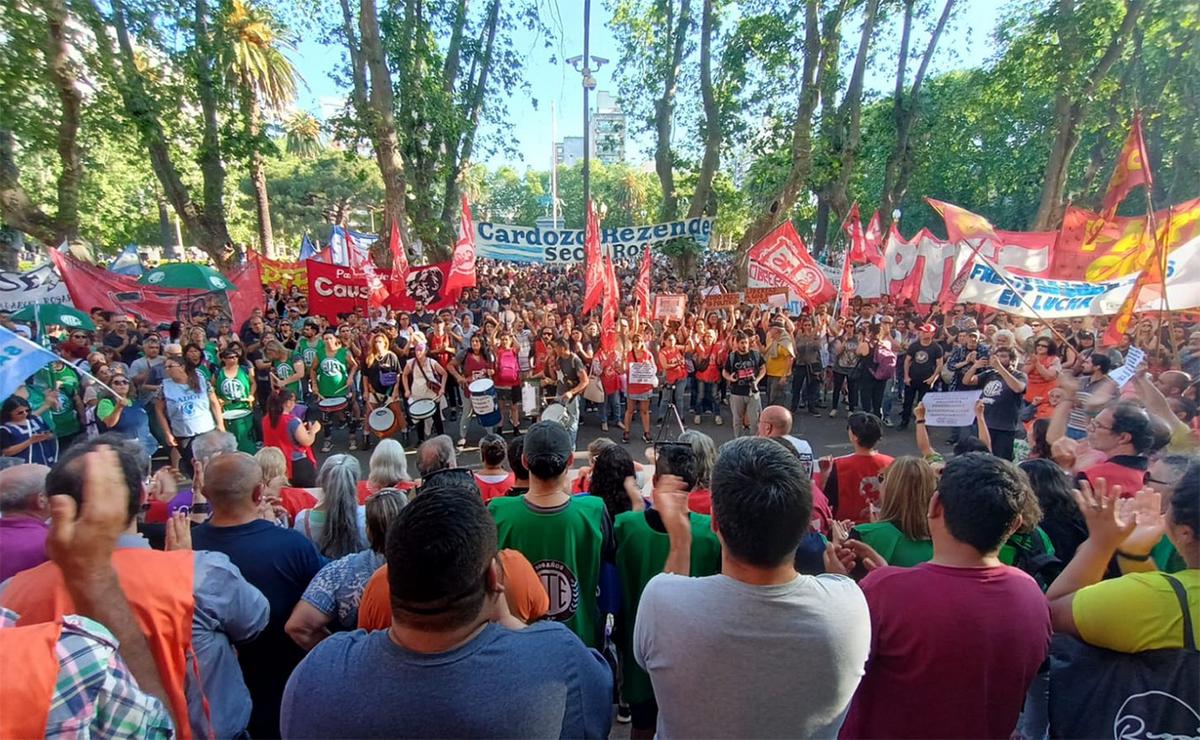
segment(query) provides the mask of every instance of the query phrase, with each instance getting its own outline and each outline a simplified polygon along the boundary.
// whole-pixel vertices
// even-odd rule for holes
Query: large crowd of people
[[[476,285],[443,308],[399,312],[365,305],[344,316],[319,316],[298,288],[270,288],[266,305],[237,327],[219,306],[168,327],[94,307],[95,329],[1,325],[36,332],[58,357],[0,405],[0,608],[17,626],[0,630],[0,676],[16,665],[34,666],[22,681],[0,681],[0,736],[81,734],[139,737],[608,736],[614,722],[630,722],[632,736],[1092,737],[1131,695],[1165,691],[1195,714],[1200,606],[1200,327],[1188,316],[1142,317],[1117,347],[1101,347],[1102,316],[1044,322],[959,304],[947,312],[881,297],[838,306],[729,305],[734,266],[709,257],[688,280],[660,261],[654,292],[688,296],[684,317],[647,317],[626,300],[607,339],[596,316],[582,313],[583,270],[479,262]],[[974,423],[930,435],[926,393],[978,389]],[[835,455],[799,433],[798,417],[844,429],[850,453]],[[1177,733],[1178,706],[1150,703],[1135,710],[1148,732]],[[1125,383],[1111,376],[1135,346],[1146,354]],[[630,296],[636,265],[619,270]],[[1124,657],[1154,654],[1160,661],[1124,664]],[[593,440],[579,450],[581,424]],[[478,449],[478,467],[459,464]]]

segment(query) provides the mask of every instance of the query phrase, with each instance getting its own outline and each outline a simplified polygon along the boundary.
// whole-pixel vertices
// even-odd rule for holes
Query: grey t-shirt
[[[864,671],[870,644],[870,622],[865,598],[852,579],[836,575],[802,576],[787,584],[755,587],[724,575],[694,578],[661,573],[647,584],[639,604],[634,635],[635,659],[651,676],[659,709],[656,737],[836,737]]]
[[[414,653],[392,642],[387,631],[337,633],[325,639],[299,664],[288,681],[281,708],[281,733],[286,738],[383,737],[607,738],[611,727],[612,673],[603,658],[560,623],[540,622],[516,632],[491,623],[465,645],[439,655]]]

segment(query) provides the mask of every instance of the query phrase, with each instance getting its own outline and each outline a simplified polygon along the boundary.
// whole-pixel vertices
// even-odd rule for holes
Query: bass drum
[[[371,432],[381,439],[387,438],[394,434],[401,426],[401,422],[403,418],[399,402],[395,402],[387,406],[374,409],[367,418],[367,425]]]

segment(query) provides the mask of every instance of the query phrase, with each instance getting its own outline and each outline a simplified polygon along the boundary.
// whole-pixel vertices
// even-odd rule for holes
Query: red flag
[[[787,287],[791,293],[802,299],[809,305],[817,305],[832,300],[837,294],[837,289],[825,275],[819,264],[809,254],[802,239],[796,231],[790,220],[787,220],[767,234],[752,247],[749,253],[748,277],[751,287]]]
[[[461,198],[461,207],[462,213],[460,221],[458,240],[454,250],[450,278],[446,288],[448,292],[476,286],[476,252],[473,220],[468,202],[465,193]]]
[[[879,213],[875,211],[863,237],[864,251],[864,261],[877,267],[884,271],[885,262]],[[856,215],[856,223],[859,221]]]
[[[1143,135],[1141,113],[1137,112],[1134,117],[1130,131],[1119,155],[1102,202],[1102,212],[1105,219],[1110,219],[1114,216],[1118,206],[1130,191],[1140,185],[1152,190],[1153,182]]]
[[[942,292],[939,302],[943,311],[948,311],[955,302],[985,241],[996,243],[1001,241],[990,223],[984,217],[954,205],[926,197],[926,201],[943,216],[949,240],[954,243],[966,242],[972,250],[953,279]]]
[[[848,254],[844,259],[844,263],[839,290],[840,311],[839,315],[847,318],[850,314],[850,300],[854,292],[854,286],[852,272],[851,261]]]
[[[603,303],[601,325],[601,342],[602,348],[610,350],[616,346],[617,334],[616,321],[619,310],[619,284],[617,280],[611,255],[605,255],[603,259]]]
[[[397,220],[393,217],[391,224],[389,247],[392,259],[392,269],[390,277],[390,292],[395,293],[403,293],[407,291],[407,278],[410,270],[405,246],[401,242],[401,235]]]
[[[587,222],[585,232],[585,256],[586,260],[583,311],[584,315],[592,310],[600,303],[604,296],[605,265],[601,255],[601,251],[598,222],[593,204],[589,200],[588,207]]]
[[[650,298],[652,261],[651,250],[648,245],[643,251],[643,255],[635,290],[635,297],[638,303],[639,316],[648,321],[651,317],[651,303]]]
[[[373,260],[368,252],[359,252],[348,230],[346,230],[346,242],[351,268],[357,272],[361,272],[365,276],[368,295],[368,308],[382,307],[390,294],[388,289],[379,275]]]

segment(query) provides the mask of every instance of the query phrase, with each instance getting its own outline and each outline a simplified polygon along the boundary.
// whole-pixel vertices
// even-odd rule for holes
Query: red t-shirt
[[[871,656],[839,736],[845,738],[907,737],[1008,738],[1015,727],[1028,689],[1048,652],[1052,632],[1048,604],[1034,579],[1013,567],[957,568],[926,563],[909,568],[883,567],[868,574],[860,583],[868,604],[871,621]]]
[[[676,383],[686,377],[686,368],[683,361],[682,353],[678,347],[668,348],[665,347],[660,350],[660,357],[663,363],[663,367],[665,375],[665,382],[668,384]]]
[[[356,494],[358,505],[365,505],[367,498],[379,490],[373,486],[366,480],[360,480],[357,484]],[[393,487],[401,491],[408,491],[416,487],[416,483],[412,481],[399,481]]]
[[[688,496],[688,509],[693,512],[707,515],[711,515],[711,491],[708,489],[697,489],[690,492]]]
[[[510,471],[507,476],[502,480],[497,482],[491,482],[484,480],[477,472],[475,475],[476,482],[481,493],[482,498],[485,503],[494,498],[505,496],[515,483],[515,475]]]
[[[835,458],[833,464],[836,475],[836,491],[830,492],[836,495],[836,508],[835,515],[838,520],[850,519],[857,523],[870,522],[869,509],[869,502],[878,501],[881,488],[880,472],[893,462],[893,457],[878,453],[872,455],[853,454]],[[827,481],[821,481],[822,489],[828,489]]]
[[[640,363],[656,365],[653,354],[644,349],[639,355],[636,350],[631,350],[627,356],[627,364]],[[654,385],[645,383],[631,383],[629,371],[627,371],[627,392],[631,395],[636,395],[650,393],[654,390]]]

